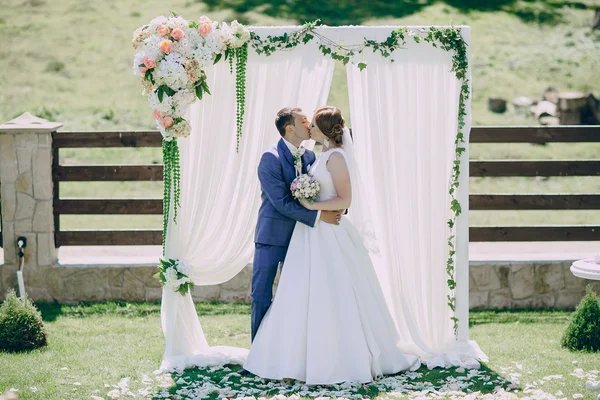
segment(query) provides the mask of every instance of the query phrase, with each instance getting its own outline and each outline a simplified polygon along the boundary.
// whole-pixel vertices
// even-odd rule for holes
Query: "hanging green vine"
[[[364,39],[363,43],[355,45],[343,45],[335,42],[315,30],[321,24],[318,20],[304,24],[298,31],[289,34],[285,33],[280,36],[267,36],[264,40],[254,32],[250,32],[250,39],[240,47],[226,49],[224,53],[216,55],[214,63],[229,59],[230,72],[233,73],[235,63],[236,83],[236,151],[239,151],[245,111],[246,70],[249,44],[253,47],[257,54],[271,55],[277,51],[291,50],[301,44],[306,44],[314,39],[319,41],[318,47],[322,54],[344,64],[351,62],[362,71],[368,65],[356,58],[367,49],[394,62],[393,54],[398,50],[403,49],[410,36],[417,43],[425,42],[452,53],[452,71],[461,84],[458,112],[458,129],[455,140],[455,155],[450,182],[449,194],[451,198],[450,209],[452,213],[448,223],[450,233],[448,238],[447,283],[450,293],[447,298],[450,309],[456,311],[455,249],[456,244],[455,223],[462,210],[461,205],[456,196],[456,189],[459,185],[461,156],[466,150],[463,130],[466,125],[466,104],[470,95],[470,86],[468,75],[467,45],[458,29],[453,27],[445,28],[400,28],[392,31],[386,39],[380,42],[373,40]],[[176,221],[180,192],[179,150],[177,146],[177,141],[163,141],[164,177],[163,234],[163,252],[170,208],[172,198],[173,204],[174,221]],[[204,76],[195,91],[199,99],[203,93],[210,93]],[[458,318],[453,315],[454,331],[456,336],[458,327]]]
[[[456,241],[455,226],[456,220],[463,210],[456,196],[456,190],[459,186],[461,156],[466,150],[463,129],[465,128],[467,115],[466,104],[470,95],[470,86],[468,78],[468,68],[467,45],[462,36],[459,29],[453,28],[441,28],[431,27],[427,32],[423,40],[434,46],[453,53],[453,62],[452,71],[461,83],[461,90],[459,99],[457,132],[455,140],[455,157],[451,176],[449,193],[451,197],[450,208],[452,215],[448,222],[451,233],[448,239],[448,246],[449,250],[446,270],[448,278],[447,283],[451,292],[448,296],[448,305],[452,311],[456,312],[456,299],[454,291],[456,287],[455,272],[455,245]],[[451,317],[454,324],[454,333],[457,334],[458,326],[458,317]],[[414,36],[416,42],[419,43],[420,37]]]
[[[301,29],[289,35],[285,33],[280,36],[269,36],[264,40],[251,31],[251,43],[258,54],[270,55],[279,50],[290,50],[302,43],[305,44],[314,39],[319,40],[319,50],[324,55],[341,62],[345,65],[349,62],[353,62],[361,71],[368,66],[365,62],[355,62],[355,56],[363,53],[368,48],[393,62],[392,56],[396,50],[403,49],[410,36],[417,43],[425,42],[453,53],[453,62],[452,71],[461,83],[461,88],[458,111],[458,129],[455,140],[455,155],[450,181],[449,193],[451,197],[450,208],[452,215],[448,222],[450,233],[448,238],[447,285],[451,292],[448,296],[448,305],[452,311],[456,311],[455,249],[456,238],[455,231],[456,218],[461,214],[461,205],[456,196],[456,189],[459,185],[460,169],[460,159],[465,150],[465,143],[463,131],[466,124],[466,103],[470,94],[470,86],[467,76],[468,70],[467,45],[462,36],[459,29],[453,27],[445,28],[432,27],[420,29],[403,27],[392,31],[386,39],[380,42],[373,40],[364,39],[363,43],[358,45],[344,46],[331,40],[315,31],[319,24],[319,20],[303,25]],[[455,336],[458,328],[458,318],[454,315],[452,319]]]
[[[166,237],[169,218],[169,212],[173,204],[173,221],[176,222],[178,209],[180,206],[180,171],[179,148],[176,140],[163,141],[162,145],[163,159],[163,239],[162,237],[163,255],[164,255]]]
[[[248,45],[246,42],[242,47],[235,49],[236,67],[236,105],[237,103],[236,119],[237,132],[236,139],[236,151],[239,151],[240,142],[243,130],[243,120],[245,111],[246,81],[246,71],[248,55]]]

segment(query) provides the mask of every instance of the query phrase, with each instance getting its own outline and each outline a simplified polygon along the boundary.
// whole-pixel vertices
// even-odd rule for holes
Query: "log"
[[[586,98],[587,98],[586,94],[579,92],[565,92],[559,94],[559,100],[558,105],[560,111],[571,111],[580,110],[586,103]]]
[[[531,108],[532,113],[534,114],[535,118],[539,120],[542,116],[548,116],[557,117],[557,105],[549,101],[544,100],[540,102],[536,105]]]
[[[499,98],[488,98],[488,109],[493,112],[498,113],[502,113],[506,112],[507,107],[506,109],[507,102],[505,99]]]

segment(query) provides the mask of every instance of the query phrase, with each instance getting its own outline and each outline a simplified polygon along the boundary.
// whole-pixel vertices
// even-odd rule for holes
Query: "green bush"
[[[32,350],[47,345],[47,335],[46,330],[43,324],[41,314],[27,297],[23,299],[18,298],[14,290],[9,290],[3,303],[0,307],[0,351],[15,352]]]
[[[562,339],[562,346],[571,350],[600,351],[600,300],[595,294],[589,285],[586,290],[586,294],[575,311]]]

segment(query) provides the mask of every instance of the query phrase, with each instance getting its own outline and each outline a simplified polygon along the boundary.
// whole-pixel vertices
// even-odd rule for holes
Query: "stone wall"
[[[573,276],[569,270],[571,262],[557,262],[535,263],[530,262],[494,263],[472,262],[470,269],[470,309],[573,309],[583,297],[586,285],[591,284],[597,293],[600,293],[600,281],[589,281]],[[162,288],[153,277],[157,268],[149,266],[55,266],[30,272],[25,271],[24,277],[28,294],[35,300],[50,301],[64,303],[76,303],[82,301],[104,301],[108,300],[141,301],[160,301]],[[193,294],[194,300],[198,302],[250,302],[252,268],[250,264],[231,280],[220,285],[208,286],[195,286]]]
[[[592,281],[575,277],[570,271],[571,262],[524,262],[472,262],[470,266],[470,309],[573,309],[583,297],[587,285],[591,284],[596,293],[600,293],[600,281]]]

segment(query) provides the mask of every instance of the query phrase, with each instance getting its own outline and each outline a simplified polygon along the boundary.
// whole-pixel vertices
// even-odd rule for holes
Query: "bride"
[[[263,378],[276,379],[292,378],[311,384],[331,384],[346,381],[369,382],[380,376],[420,368],[419,357],[404,353],[398,346],[399,338],[394,322],[388,309],[373,266],[359,232],[348,220],[343,218],[339,225],[319,224],[313,228],[297,222],[285,259],[277,291],[273,303],[261,323],[244,367],[248,371]],[[350,135],[339,108],[327,106],[316,110],[310,128],[310,137],[323,145],[323,149],[309,171],[320,184],[319,198],[312,205],[303,200],[302,205],[311,210],[336,210],[350,208],[352,201],[352,192],[357,189],[357,176]]]

